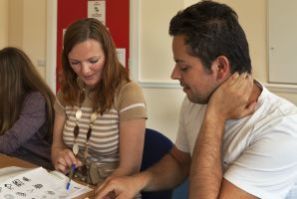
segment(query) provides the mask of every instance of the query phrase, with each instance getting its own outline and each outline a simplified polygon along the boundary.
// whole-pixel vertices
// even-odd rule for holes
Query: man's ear
[[[229,60],[226,56],[220,55],[222,56],[219,56],[214,60],[212,64],[212,68],[213,72],[215,72],[217,80],[224,80],[228,77],[230,76],[231,72],[231,66]]]

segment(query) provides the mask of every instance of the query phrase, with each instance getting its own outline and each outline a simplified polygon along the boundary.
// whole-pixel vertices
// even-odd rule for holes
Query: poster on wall
[[[125,59],[126,55],[126,49],[124,48],[118,48],[116,49],[118,58],[121,64],[125,67],[126,67],[126,57]]]
[[[88,3],[88,8],[87,12],[88,14],[88,18],[93,18],[97,19],[103,23],[105,26],[106,24],[106,1],[104,0],[89,0]]]

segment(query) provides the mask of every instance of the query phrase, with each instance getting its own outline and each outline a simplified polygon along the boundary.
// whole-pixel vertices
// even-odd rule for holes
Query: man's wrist
[[[226,118],[223,113],[221,113],[217,111],[210,109],[208,109],[205,115],[205,122],[215,124],[224,124],[226,120]]]
[[[151,178],[151,173],[147,171],[143,171],[145,172],[141,172],[133,176],[134,179],[135,177],[135,181],[138,187],[138,190],[141,191],[143,190],[146,191],[150,190],[150,186],[149,186],[152,176]]]

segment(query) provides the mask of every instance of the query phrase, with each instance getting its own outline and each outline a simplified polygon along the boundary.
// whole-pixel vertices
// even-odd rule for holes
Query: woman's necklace
[[[80,129],[78,124],[80,119],[82,118],[82,113],[81,106],[85,98],[85,94],[83,90],[79,98],[79,105],[77,110],[75,114],[76,122],[73,132],[74,136],[74,143],[72,149],[73,152],[75,156],[78,154],[79,150],[79,144],[77,143],[77,139],[80,132]],[[93,111],[93,112],[90,116],[90,120],[88,130],[86,135],[85,148],[83,155],[83,161],[85,165],[88,156],[89,142],[90,138],[92,134],[93,125],[96,120],[98,116],[98,111]]]

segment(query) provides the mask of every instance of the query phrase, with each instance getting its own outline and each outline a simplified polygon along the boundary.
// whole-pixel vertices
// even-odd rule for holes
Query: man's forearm
[[[170,189],[176,186],[182,182],[188,175],[190,162],[188,161],[182,164],[178,163],[173,156],[168,154],[162,160],[152,167],[146,171],[141,174],[142,181],[145,181],[145,184],[144,191],[152,191],[159,190]]]
[[[208,199],[212,199],[218,198],[220,190],[222,179],[221,151],[223,131],[224,131],[224,121],[218,118],[206,116],[201,128],[199,134],[197,138],[195,147],[192,159],[191,171],[190,176],[190,198],[193,199],[199,198],[200,199],[206,198]]]

